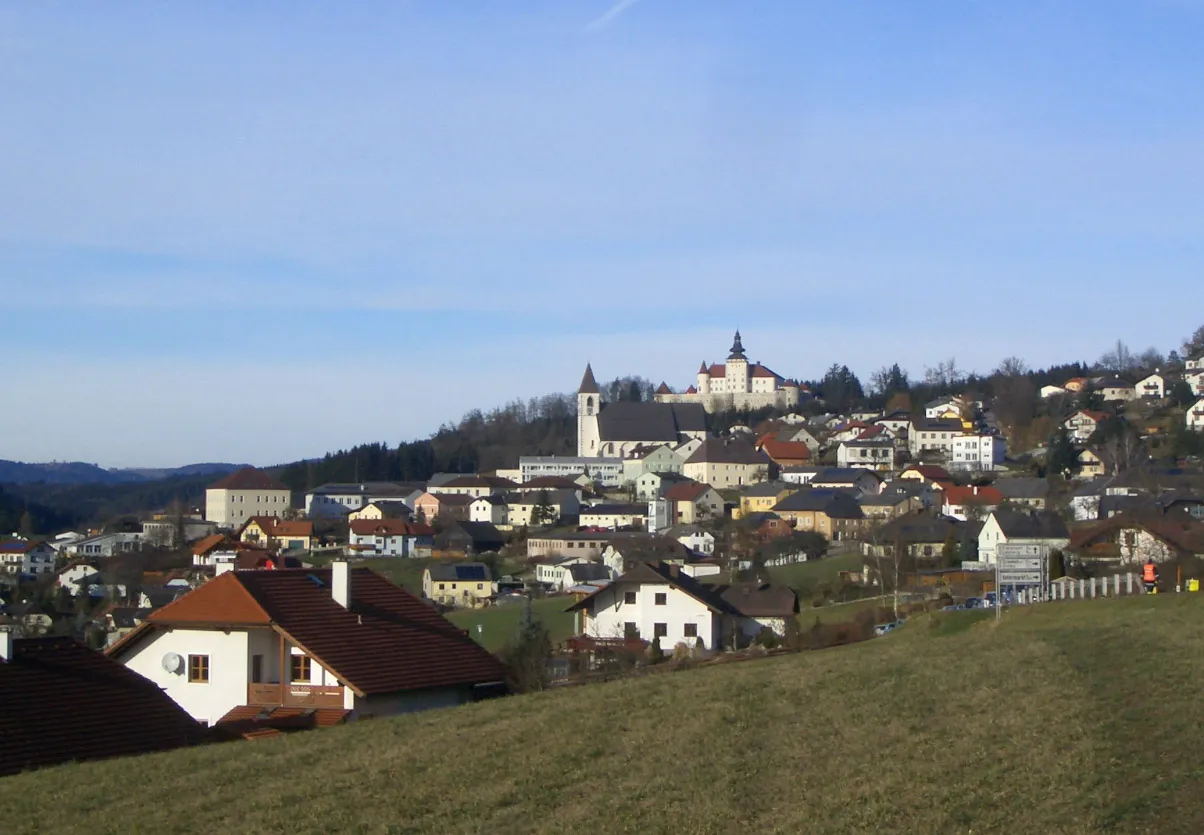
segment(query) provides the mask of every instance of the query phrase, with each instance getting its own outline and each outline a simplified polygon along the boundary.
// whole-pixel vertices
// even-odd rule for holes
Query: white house
[[[20,574],[38,576],[53,573],[56,553],[53,547],[48,543],[15,538],[0,541],[0,571],[9,574]]]
[[[676,453],[671,444],[641,446],[632,450],[630,456],[623,460],[623,474],[622,479],[624,484],[635,482],[640,476],[647,472],[670,473],[681,473],[685,459]]]
[[[1103,412],[1084,410],[1079,410],[1062,422],[1062,426],[1071,440],[1077,443],[1084,443],[1094,434],[1100,423],[1108,418],[1107,414]]]
[[[254,516],[271,516],[282,518],[291,505],[291,492],[287,486],[254,467],[247,467],[230,474],[207,488],[205,518],[225,529],[236,529]]]
[[[1187,429],[1197,431],[1204,431],[1204,399],[1201,399],[1188,409],[1185,416],[1185,422]]]
[[[1127,401],[1135,399],[1137,395],[1134,385],[1118,377],[1110,377],[1099,382],[1097,388],[1105,402],[1114,401]]]
[[[1001,544],[1011,543],[1048,546],[1052,549],[1063,549],[1069,544],[1069,534],[1065,524],[1060,517],[1053,513],[1032,514],[1020,511],[1000,509],[990,513],[979,534],[979,562],[993,564],[996,560],[996,549]]]
[[[854,440],[841,442],[837,451],[837,463],[840,468],[863,468],[883,472],[889,471],[893,466],[895,447],[891,439]]]
[[[413,492],[413,488],[391,482],[364,482],[360,483],[331,483],[322,485],[306,492],[305,497],[305,513],[310,518],[342,518],[353,512],[357,511],[376,501],[401,501],[409,494]]]
[[[1184,374],[1184,379],[1193,394],[1199,396],[1204,396],[1204,370],[1197,370],[1199,371],[1188,372]]]
[[[555,591],[566,591],[572,587],[588,583],[600,583],[609,581],[612,576],[610,569],[601,562],[578,556],[558,558],[546,563],[537,564],[535,573],[537,582]]]
[[[1204,353],[1200,353],[1194,357],[1190,358],[1185,361],[1185,369],[1191,371],[1204,370]]]
[[[715,543],[715,538],[713,534],[703,529],[697,525],[690,524],[673,526],[664,534],[674,539],[695,553],[710,555],[714,553]]]
[[[1137,382],[1135,386],[1136,397],[1144,399],[1160,399],[1164,397],[1166,392],[1167,382],[1164,376],[1160,372],[1156,372]]]
[[[579,524],[582,528],[629,529],[644,529],[647,523],[648,503],[630,504],[619,504],[607,503],[580,507]]]
[[[964,434],[964,428],[960,420],[915,419],[911,424],[908,435],[908,449],[914,459],[929,454],[948,456],[952,453],[954,439]]]
[[[100,585],[102,581],[101,572],[94,566],[85,562],[73,562],[60,571],[56,579],[56,583],[59,587],[64,588],[75,597],[86,592],[92,587]]]
[[[198,721],[213,725],[239,720],[269,721],[278,710],[311,709],[314,723],[320,725],[465,703],[488,691],[498,691],[506,673],[499,662],[427,604],[368,569],[349,570],[345,562],[335,562],[330,569],[296,569],[226,572],[155,612],[107,650],[106,654],[153,682]]]
[[[785,620],[797,613],[797,599],[790,590],[771,586],[750,588],[732,595],[727,587],[719,589],[698,583],[676,565],[661,563],[640,563],[605,586],[567,609],[578,613],[577,634],[603,640],[638,638],[651,643],[658,640],[663,651],[670,652],[679,642],[694,647],[700,643],[705,649],[720,649],[748,639],[765,627],[783,631]],[[747,598],[747,611],[732,603],[733,596],[737,601]]]
[[[956,470],[985,471],[995,470],[1003,463],[1005,456],[1005,441],[999,436],[970,434],[954,437],[948,460],[949,467]]]
[[[422,523],[412,523],[397,519],[382,519],[378,520],[354,520],[349,523],[349,534],[348,551],[362,557],[382,556],[409,557],[421,556],[421,551],[428,555],[433,542],[433,529]]]
[[[1057,396],[1061,396],[1066,394],[1067,390],[1061,386],[1053,385],[1045,385],[1039,391],[1039,396],[1043,399],[1048,399]]]
[[[469,521],[489,523],[495,525],[505,525],[507,520],[507,505],[503,496],[483,496],[473,500],[469,506]]]
[[[136,552],[145,545],[141,532],[112,532],[86,538],[72,543],[66,547],[67,553],[73,557],[97,558],[101,557],[108,558],[120,553]]]
[[[524,482],[543,476],[562,476],[571,478],[578,475],[586,475],[597,487],[608,488],[620,487],[623,479],[623,459],[616,457],[522,456],[519,460],[519,468]]]

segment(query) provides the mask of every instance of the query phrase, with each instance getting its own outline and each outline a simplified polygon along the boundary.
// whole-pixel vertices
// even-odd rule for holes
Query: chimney
[[[0,628],[0,662],[7,662],[12,660],[14,652],[14,639],[12,629],[8,627]]]
[[[349,564],[344,560],[336,560],[331,563],[331,591],[334,601],[345,608],[350,608],[350,583]]]

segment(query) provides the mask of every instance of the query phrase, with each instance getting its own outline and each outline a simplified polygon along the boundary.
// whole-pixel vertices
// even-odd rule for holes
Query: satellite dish
[[[161,663],[164,670],[170,673],[179,673],[183,661],[182,656],[174,652],[168,652],[163,657]]]

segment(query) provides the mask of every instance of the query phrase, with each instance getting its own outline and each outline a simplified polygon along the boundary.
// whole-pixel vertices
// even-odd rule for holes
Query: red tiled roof
[[[722,378],[726,376],[726,364],[715,364],[710,366],[708,373],[711,378]]]
[[[380,535],[385,536],[433,536],[433,529],[424,524],[407,522],[403,520],[386,518],[378,520],[351,520],[349,524],[350,531],[358,536]]]
[[[266,474],[262,471],[252,467],[247,467],[238,470],[222,479],[210,485],[208,489],[251,490],[255,489],[266,490],[289,490],[287,486]]]
[[[665,499],[672,501],[695,501],[707,491],[712,488],[705,484],[696,482],[680,482],[667,489],[664,495]]]
[[[988,486],[950,486],[943,490],[945,504],[956,506],[975,505],[1000,505],[1004,499],[1003,495],[998,489]]]
[[[1099,422],[1107,419],[1110,416],[1104,412],[1092,410],[1081,410],[1076,412],[1074,416],[1082,415],[1087,417],[1098,423]]]
[[[198,541],[191,546],[191,551],[193,555],[202,556],[219,547],[225,545],[232,548],[233,545],[224,534],[212,534]]]
[[[207,742],[211,735],[153,683],[116,662],[66,637],[14,640],[14,657],[0,666],[0,774],[11,774],[27,769],[77,760],[92,760],[164,750]]]
[[[933,465],[918,464],[907,467],[903,472],[915,472],[919,474],[926,480],[947,482],[951,480],[951,476],[948,471],[939,466]]]
[[[367,568],[350,570],[351,608],[344,608],[330,595],[331,570],[327,569],[227,572],[149,616],[148,621],[107,650],[118,653],[137,642],[144,631],[180,624],[205,624],[215,626],[272,625],[362,696],[434,687],[463,686],[503,681],[506,675],[505,666],[427,604]]]
[[[685,394],[697,394],[697,390],[694,385],[690,385],[685,391]]]
[[[662,381],[655,393],[663,395],[672,393],[666,383]]]
[[[761,450],[774,461],[779,464],[807,461],[811,460],[811,452],[807,445],[801,442],[791,441],[782,441],[772,436],[766,436],[758,441],[757,448]]]

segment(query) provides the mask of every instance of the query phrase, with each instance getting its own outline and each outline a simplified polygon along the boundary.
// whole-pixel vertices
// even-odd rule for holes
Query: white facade
[[[140,550],[143,546],[143,538],[141,532],[121,532],[104,534],[79,540],[67,546],[67,553],[73,556],[79,556],[91,558],[104,557],[111,557],[119,553],[126,553]]]
[[[57,585],[66,589],[74,596],[84,593],[93,585],[100,583],[101,575],[97,568],[85,563],[81,563],[67,567],[61,571],[56,579]]]
[[[1199,396],[1204,396],[1204,370],[1186,373],[1184,378],[1193,394]]]
[[[949,465],[952,469],[977,471],[984,470],[995,470],[1005,459],[1005,446],[1002,438],[989,435],[965,435],[954,438],[951,454],[949,456]]]
[[[206,520],[216,523],[221,528],[236,529],[253,516],[271,516],[283,518],[291,503],[291,492],[287,489],[251,489],[241,490],[217,488],[208,488],[206,492]]]
[[[1057,396],[1065,395],[1068,391],[1060,386],[1052,385],[1046,385],[1041,388],[1039,394],[1042,399],[1046,399]]]
[[[1136,397],[1146,399],[1160,399],[1165,396],[1166,384],[1166,380],[1160,373],[1156,372],[1137,382],[1135,386]]]
[[[1094,433],[1103,415],[1083,411],[1079,411],[1065,420],[1062,425],[1071,440],[1077,443],[1085,443]]]
[[[582,556],[562,557],[554,562],[537,564],[535,571],[535,578],[537,582],[559,591],[564,591],[573,586],[574,582],[568,567],[575,565],[594,564],[601,564],[596,560],[592,560]]]
[[[1197,431],[1204,431],[1204,399],[1201,399],[1188,409],[1185,416],[1185,424],[1187,429]]]
[[[360,484],[328,484],[305,493],[305,513],[308,518],[342,518],[355,511],[359,510],[376,501],[402,501],[403,497],[399,495],[396,487],[388,484],[358,483]],[[282,515],[278,512],[270,515]]]
[[[837,449],[837,463],[840,468],[861,468],[884,472],[888,471],[893,467],[894,451],[894,443],[888,440],[860,441],[853,441],[842,442]]]
[[[1000,527],[993,512],[985,522],[979,534],[978,543],[979,554],[978,561],[985,564],[995,565],[998,545],[1013,542],[1020,542],[1030,545],[1044,545],[1054,549],[1063,549],[1067,547],[1070,539],[1064,537],[1046,538],[1026,538],[1009,540]]]
[[[695,528],[682,532],[674,537],[677,541],[694,552],[710,555],[714,553],[715,543],[715,536],[709,532]]]
[[[770,407],[785,410],[798,406],[800,396],[799,387],[759,363],[750,364],[745,356],[740,334],[737,330],[727,363],[708,366],[705,361],[696,375],[695,384],[691,389],[679,394],[661,392],[655,395],[656,401],[664,403],[700,403],[708,413],[738,409],[755,409]]]
[[[641,639],[651,642],[659,635],[661,648],[668,654],[679,641],[694,646],[700,637],[706,649],[714,649],[721,644],[721,619],[707,606],[679,589],[667,584],[612,584],[599,592],[589,601],[588,608],[580,611],[578,634],[605,639],[622,638],[633,629]]]
[[[619,458],[551,456],[523,456],[519,461],[522,480],[526,482],[538,477],[547,476],[573,477],[579,475],[587,475],[598,487],[609,488],[618,487],[622,484],[623,474],[623,460]],[[598,395],[592,395],[593,401],[597,401]],[[596,427],[596,421],[591,421],[592,424]]]
[[[475,522],[483,522],[498,525],[505,525],[507,520],[507,506],[504,500],[499,497],[488,496],[476,499],[469,506],[469,520]]]
[[[681,473],[684,459],[674,452],[672,446],[665,444],[640,457],[623,459],[623,475],[622,480],[624,484],[635,482],[640,476],[647,472],[666,473]]]
[[[914,424],[910,427],[908,437],[908,448],[913,458],[919,457],[922,453],[933,452],[941,454],[947,457],[951,455],[955,439],[965,434],[959,423],[956,428],[952,425],[936,427],[924,424],[918,425]]]
[[[394,534],[384,533],[358,534],[351,530],[349,534],[349,546],[348,550],[362,556],[379,556],[412,557],[419,556],[418,551],[419,536],[409,534]]]

